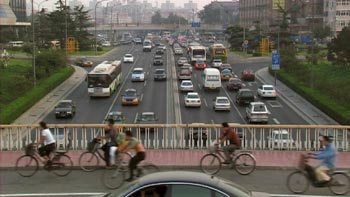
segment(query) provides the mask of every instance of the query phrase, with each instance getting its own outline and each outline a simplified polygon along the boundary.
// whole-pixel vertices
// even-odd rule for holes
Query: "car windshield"
[[[274,88],[272,87],[264,87],[264,90],[274,90]]]
[[[225,70],[222,71],[222,75],[223,74],[227,75],[232,74],[230,70],[225,69]]]
[[[241,82],[241,80],[237,79],[230,79],[229,83],[230,82],[231,83],[240,84]]]
[[[81,62],[86,62],[87,60],[87,58],[83,57],[81,58],[80,59]]]
[[[155,74],[163,74],[166,73],[162,70],[157,70],[156,69]]]
[[[187,98],[192,99],[197,99],[198,97],[198,95],[193,94],[189,94],[188,93]]]
[[[57,107],[60,108],[67,108],[71,107],[71,104],[67,102],[62,102],[58,104]]]
[[[161,56],[156,56],[153,58],[158,60],[162,58]]]
[[[187,61],[187,58],[186,57],[182,57],[178,60],[185,61]]]
[[[204,61],[198,61],[195,63],[200,64],[204,64]]]
[[[125,57],[132,57],[132,55],[130,54],[126,54]]]
[[[226,99],[217,99],[217,103],[224,104],[224,103],[228,103],[230,102]]]
[[[290,138],[288,134],[286,133],[279,133],[275,134],[275,139],[285,140],[289,140]]]
[[[137,94],[135,90],[127,90],[129,91],[125,91],[125,96],[136,96],[136,94]]]
[[[245,91],[241,92],[241,95],[239,96],[244,97],[254,97],[254,93],[251,91]]]
[[[182,82],[182,86],[192,86],[192,83],[190,82]]]
[[[142,74],[144,72],[140,70],[135,70],[134,69],[133,74]]]
[[[108,119],[112,119],[116,121],[120,121],[123,120],[123,116],[120,114],[112,114],[114,115],[110,115],[106,118]]]
[[[190,73],[190,70],[188,69],[181,69],[180,72],[180,74],[186,74]]]
[[[254,110],[252,111],[257,112],[265,112],[266,110],[266,106],[262,104],[257,104],[259,105],[254,105]]]
[[[215,63],[221,63],[223,61],[219,60],[216,60],[216,59],[212,61]]]
[[[142,114],[141,116],[141,120],[144,121],[151,121],[155,120],[155,118],[153,114]]]

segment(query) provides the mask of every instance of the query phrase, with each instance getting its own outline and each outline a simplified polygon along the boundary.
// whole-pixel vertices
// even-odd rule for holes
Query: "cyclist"
[[[335,167],[335,163],[337,154],[336,150],[332,144],[331,144],[329,136],[320,136],[319,140],[320,140],[322,147],[323,145],[323,149],[321,152],[315,153],[309,153],[308,157],[314,159],[322,160],[320,166],[318,166],[315,170],[315,177],[316,179],[320,184],[329,182],[331,178],[330,177],[327,173],[329,170]]]
[[[231,161],[232,160],[231,155],[235,150],[240,148],[241,144],[240,139],[237,133],[234,129],[229,127],[228,123],[224,122],[223,124],[222,122],[223,131],[223,135],[217,140],[217,144],[222,144],[226,141],[228,140],[229,142],[229,144],[223,147],[224,155],[225,153],[226,161],[223,163],[225,164],[229,164]]]
[[[56,147],[56,142],[53,136],[46,123],[42,121],[39,124],[41,130],[40,133],[40,137],[37,143],[34,143],[33,146],[38,146],[44,144],[38,150],[40,155],[45,161],[45,163],[49,165],[52,164],[50,156],[51,153],[55,151]]]
[[[118,146],[117,141],[117,140],[119,133],[120,128],[116,125],[114,124],[114,120],[112,119],[108,119],[108,121],[106,127],[104,128],[106,133],[108,133],[104,136],[100,136],[98,139],[100,140],[105,139],[108,141],[102,146],[102,150],[104,151],[104,155],[107,167],[108,166],[110,166],[114,164],[114,157],[116,152],[116,148]],[[111,153],[113,153],[113,157],[110,157]],[[111,148],[114,147],[115,147],[115,148]],[[112,160],[113,158],[113,162]]]
[[[127,179],[125,180],[129,182],[133,180],[134,176],[134,171],[137,167],[137,166],[141,161],[145,159],[146,155],[144,146],[142,145],[140,141],[133,137],[132,132],[128,130],[128,131],[125,132],[126,137],[126,141],[118,148],[118,152],[126,152],[131,149],[134,149],[136,153],[136,155],[130,159],[129,165],[129,169],[130,177]],[[137,178],[142,173],[140,169],[138,171]]]

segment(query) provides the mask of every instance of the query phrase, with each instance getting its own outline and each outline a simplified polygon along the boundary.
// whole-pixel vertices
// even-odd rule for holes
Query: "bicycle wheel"
[[[102,181],[105,186],[110,189],[116,189],[120,187],[124,182],[127,170],[122,167],[117,167],[115,168],[105,169],[102,175]]]
[[[237,172],[242,175],[248,175],[252,173],[255,169],[256,167],[256,163],[255,159],[251,154],[247,153],[241,153],[234,159],[233,164],[234,162],[234,167],[236,171]]]
[[[342,172],[334,172],[331,176],[332,179],[330,185],[329,183],[329,188],[331,191],[333,193],[337,195],[343,195],[348,193],[350,188],[350,180],[348,175]]]
[[[18,174],[23,177],[30,177],[34,175],[38,170],[39,166],[39,164],[36,158],[32,156],[27,155],[23,155],[17,159],[15,169]]]
[[[141,169],[141,173],[140,177],[142,174],[142,176],[144,175],[151,174],[157,172],[161,171],[160,170],[157,166],[153,164],[148,163],[146,164],[145,164],[139,167]]]
[[[122,153],[116,157],[116,163],[119,167],[119,165],[124,166],[128,166],[129,164],[130,159],[131,161],[132,155],[128,152],[124,152]]]
[[[221,168],[221,162],[219,158],[219,157],[214,154],[207,154],[203,156],[200,161],[200,165],[201,171],[207,174],[213,175],[219,172]]]
[[[53,159],[53,165],[52,163],[53,173],[56,174],[58,176],[67,176],[72,170],[73,166],[73,162],[69,156],[67,155],[56,155]]]
[[[301,171],[296,171],[289,174],[289,176],[287,178],[287,186],[290,191],[294,193],[299,194],[304,193],[308,188],[310,184],[310,183],[306,175]]]
[[[99,160],[96,154],[89,152],[85,152],[81,154],[79,158],[79,165],[82,170],[87,172],[91,172],[95,170],[96,170],[99,165]]]

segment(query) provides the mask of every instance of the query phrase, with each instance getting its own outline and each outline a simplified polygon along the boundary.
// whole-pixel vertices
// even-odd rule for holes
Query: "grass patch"
[[[95,50],[93,49],[94,50],[86,51],[80,51],[70,54],[73,56],[95,56]],[[98,55],[96,56],[102,55],[108,52],[114,48],[112,47],[104,47],[103,46],[102,51],[97,51],[96,55]]]
[[[295,72],[287,72],[282,69],[282,70],[278,72],[278,78],[295,91],[308,100],[339,123],[344,124],[349,124],[350,114],[350,105],[349,101],[350,97],[350,78],[350,69],[343,66],[336,66],[326,62],[316,65],[304,64],[304,67],[308,70],[308,74],[305,70],[305,74],[309,77],[304,77],[299,74],[299,75]]]
[[[71,67],[63,67],[56,70],[48,77],[39,81],[34,89],[32,86],[32,81],[30,80],[32,76],[32,70],[30,60],[12,60],[9,64],[13,64],[7,68],[2,70],[0,74],[0,108],[2,109],[0,112],[0,124],[9,124],[12,122],[23,113],[48,93],[58,85],[68,78],[75,70]]]
[[[232,52],[234,55],[247,58],[248,57],[252,57],[252,54],[248,54],[247,52],[239,51],[232,51]]]

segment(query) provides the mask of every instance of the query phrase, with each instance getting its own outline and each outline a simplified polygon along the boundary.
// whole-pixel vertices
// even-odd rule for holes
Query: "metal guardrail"
[[[231,124],[232,128],[236,128],[241,138],[243,149],[254,150],[319,150],[320,146],[318,139],[319,135],[325,135],[332,136],[335,145],[339,151],[350,151],[349,140],[350,126],[325,125],[248,125]],[[217,124],[122,124],[123,130],[128,129],[132,131],[135,136],[142,141],[146,148],[151,149],[205,149],[219,137],[222,133],[221,125]],[[87,143],[97,136],[104,135],[104,124],[56,124],[54,125],[49,125],[56,139],[60,149],[65,149],[69,144],[71,149],[78,150],[87,148]],[[40,131],[37,125],[0,125],[0,151],[9,151],[22,150],[28,144],[37,141],[40,135]]]

